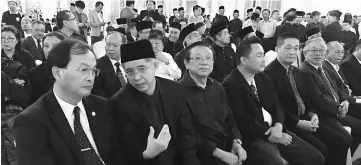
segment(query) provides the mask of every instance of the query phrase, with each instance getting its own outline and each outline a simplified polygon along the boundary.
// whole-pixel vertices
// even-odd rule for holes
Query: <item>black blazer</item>
[[[30,82],[30,96],[29,105],[30,105],[40,98],[40,97],[46,93],[52,88],[54,83],[54,79],[50,70],[45,63],[42,64],[33,68],[27,72]]]
[[[280,122],[283,126],[283,114],[275,92],[272,85],[270,78],[264,73],[256,74],[254,78],[255,80],[259,98],[260,98],[260,102],[258,101],[256,96],[248,83],[238,69],[234,69],[231,73],[225,80],[223,83],[231,109],[233,110],[236,122],[241,132],[243,140],[245,143],[245,145],[249,145],[258,138],[263,139],[267,141],[268,136],[264,135],[264,134],[270,127],[267,122],[264,121],[262,110],[262,106],[272,117],[273,123]],[[284,126],[284,132],[286,129]]]
[[[97,68],[101,70],[100,71],[99,75],[95,77],[94,88],[93,86],[92,92],[93,94],[101,96],[107,98],[109,98],[115,94],[118,90],[122,88],[121,82],[120,81],[114,70],[113,65],[107,55],[103,56],[104,57],[99,58],[97,64]]]
[[[49,23],[45,23],[45,33],[53,32],[52,31],[51,24]]]
[[[269,76],[272,82],[278,97],[279,101],[286,111],[285,123],[287,127],[295,127],[299,120],[300,120],[300,116],[298,116],[298,105],[296,99],[294,95],[292,86],[288,77],[286,68],[283,67],[277,59],[273,60],[265,69],[265,71]],[[296,84],[297,90],[301,97],[306,107],[305,115],[309,112],[317,113],[314,109],[309,108],[310,103],[307,97],[303,80],[302,73],[298,68],[291,65],[290,67],[292,71]]]
[[[53,91],[50,91],[21,113],[18,116],[15,120],[13,134],[15,138],[17,155],[19,165],[85,165],[84,159],[82,155],[74,134],[59,104],[54,95]],[[122,164],[122,156],[119,152],[114,129],[114,125],[111,117],[110,116],[108,102],[104,98],[92,95],[91,95],[83,99],[83,103],[86,110],[89,123],[93,137],[100,155],[105,164]],[[91,115],[95,113],[95,116]]]
[[[345,58],[343,62],[341,63],[340,68],[344,74],[345,77],[351,89],[353,94],[357,96],[361,96],[361,65],[358,61],[354,55],[349,55],[349,56]]]
[[[37,44],[34,40],[32,36],[29,36],[25,38],[22,41],[22,49],[29,51],[34,59],[35,60],[39,60],[44,61],[45,59],[43,52],[43,50],[42,48],[39,52],[37,46]]]
[[[342,28],[338,21],[327,25],[323,31],[322,32],[322,37],[325,41],[327,43],[331,41],[338,41],[344,43],[344,34],[342,30]]]
[[[162,102],[165,114],[163,114],[164,118],[168,121],[170,132],[172,137],[169,143],[168,148],[154,159],[150,160],[144,160],[142,154],[145,150],[147,145],[147,139],[151,126],[158,125],[153,122],[152,113],[146,105],[143,93],[140,92],[128,83],[123,89],[119,91],[110,99],[114,112],[114,120],[116,124],[117,133],[120,135],[119,140],[126,152],[126,156],[129,164],[140,165],[195,165],[199,164],[196,157],[195,140],[195,136],[191,121],[191,117],[186,106],[185,94],[185,90],[181,85],[169,80],[160,78],[156,78],[158,87],[160,91],[161,101]],[[155,131],[156,137],[159,132]]]
[[[300,69],[304,74],[305,87],[306,85],[307,87],[306,89],[308,100],[309,98],[312,103],[313,108],[317,109],[320,115],[320,118],[325,117],[337,118],[337,113],[339,109],[339,103],[335,101],[333,96],[332,93],[328,92],[327,88],[327,84],[325,84],[322,75],[317,71],[315,67],[314,67],[306,61],[305,61],[301,64]],[[334,81],[331,81],[332,79],[329,72],[325,69],[324,70],[324,71],[331,84],[333,88],[338,94],[340,101],[342,101],[346,99],[344,95],[340,93],[340,91],[337,85]]]
[[[127,39],[127,43],[130,43],[135,42],[135,41],[131,35],[129,34],[130,35],[126,35]]]

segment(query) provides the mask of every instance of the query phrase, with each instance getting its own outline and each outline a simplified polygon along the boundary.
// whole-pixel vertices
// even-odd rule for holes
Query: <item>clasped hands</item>
[[[282,131],[283,127],[280,123],[276,123],[273,127],[269,128],[265,133],[265,135],[269,135],[268,140],[269,142],[274,143],[278,143],[286,146],[290,144],[291,144],[292,140],[292,136],[288,135],[290,134],[284,133]]]
[[[169,128],[167,124],[163,125],[162,129],[159,134],[157,138],[154,138],[154,132],[155,132],[153,127],[150,127],[150,132],[148,136],[147,147],[143,154],[144,159],[152,159],[157,156],[165,150],[167,149],[170,139],[171,141],[171,136]]]

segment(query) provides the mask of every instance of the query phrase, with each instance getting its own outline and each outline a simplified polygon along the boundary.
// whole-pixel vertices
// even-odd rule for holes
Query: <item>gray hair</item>
[[[325,46],[327,48],[326,42],[320,37],[316,38],[314,38],[310,39],[305,42],[304,51],[305,51],[309,50],[313,43],[318,42],[319,42]]]

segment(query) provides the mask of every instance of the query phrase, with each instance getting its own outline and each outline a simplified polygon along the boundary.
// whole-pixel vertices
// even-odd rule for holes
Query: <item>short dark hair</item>
[[[137,13],[138,13],[138,10],[135,8],[132,9],[132,10]]]
[[[223,6],[221,6],[220,5],[219,10],[224,9],[226,8]]]
[[[260,16],[258,13],[253,13],[251,17],[251,21],[252,20],[256,21]]]
[[[262,7],[258,6],[255,8],[259,10],[262,11]]]
[[[49,19],[46,19],[46,21],[49,21]]]
[[[70,7],[71,6],[75,7],[75,3],[70,3]]]
[[[313,11],[311,14],[311,18],[313,18],[313,17],[321,15],[322,14],[318,11]]]
[[[296,19],[297,17],[296,13],[292,12],[289,12],[286,16],[286,21],[292,21]]]
[[[163,32],[159,30],[155,29],[156,30],[151,30],[149,34],[148,40],[155,39],[161,40],[164,44],[163,40],[164,41],[165,36]]]
[[[261,39],[256,36],[251,36],[246,38],[239,44],[239,45],[236,51],[236,64],[239,65],[240,63],[240,58],[243,57],[248,57],[250,53],[252,50],[251,45],[254,44],[261,44]]]
[[[239,13],[239,10],[234,10],[233,14],[234,13]]]
[[[272,13],[272,15],[277,12],[279,12],[279,10],[273,10]]]
[[[178,12],[179,12],[183,10],[184,12],[184,8],[183,7],[179,7],[181,8],[178,8]]]
[[[75,6],[81,9],[84,9],[85,7],[85,3],[84,2],[79,0],[80,1],[76,1],[75,4]]]
[[[311,13],[307,13],[306,15],[311,15]]]
[[[68,20],[69,18],[68,12],[69,13],[71,12],[68,10],[63,10],[59,12],[56,17],[56,22],[59,29],[62,29],[64,25],[63,22],[64,20]]]
[[[155,20],[152,25],[153,28],[155,28],[156,24],[162,24],[162,27],[164,27],[164,25],[161,21],[157,20]]]
[[[21,33],[15,26],[11,25],[5,25],[3,28],[2,26],[1,33],[6,32],[11,32],[15,35],[15,39],[16,38],[18,42],[15,47],[15,50],[21,50],[22,41],[21,38]]]
[[[200,8],[202,8],[198,5],[194,5],[193,7],[193,11],[198,10]]]
[[[298,35],[294,33],[286,32],[287,33],[282,33],[279,37],[278,35],[277,42],[277,46],[279,47],[283,45],[285,40],[288,39],[292,38],[295,39],[300,40]]]
[[[133,0],[127,0],[126,3],[127,8],[128,7],[134,4],[136,2]]]
[[[156,8],[160,9],[158,8],[163,8],[163,5],[157,5],[159,6]]]
[[[175,7],[173,10],[174,13],[174,11],[178,11],[177,7],[176,9]]]
[[[272,12],[268,9],[263,9],[262,13],[266,11],[270,12],[268,13]]]
[[[195,29],[197,29],[197,30],[202,27],[206,25],[202,22],[197,22],[195,25]]]
[[[205,11],[205,8],[201,7],[202,13],[206,12]]]
[[[45,26],[45,23],[42,21],[38,20],[34,20],[33,22],[32,20],[32,26],[35,24],[41,24]]]
[[[203,46],[208,48],[211,49],[211,50],[213,54],[213,58],[217,57],[215,56],[215,52],[213,48],[207,44],[202,41],[198,41],[194,43],[193,43],[184,49],[184,60],[188,62],[189,62],[191,53],[191,50],[196,47]]]
[[[49,55],[47,61],[51,69],[55,66],[59,68],[66,68],[70,61],[71,54],[72,55],[81,55],[86,53],[91,50],[90,46],[84,42],[79,40],[71,39],[66,39],[61,42],[57,44],[50,50]]]
[[[103,2],[102,1],[98,1],[95,3],[95,7],[97,7],[101,5],[104,6]]]
[[[65,35],[59,32],[58,32],[54,31],[56,32],[51,32],[46,34],[42,39],[42,43],[44,43],[44,40],[48,37],[55,37],[62,41],[67,38]]]

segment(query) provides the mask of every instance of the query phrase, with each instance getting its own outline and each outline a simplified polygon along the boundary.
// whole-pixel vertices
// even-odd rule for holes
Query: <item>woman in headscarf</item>
[[[328,18],[329,24],[327,25],[322,33],[322,37],[325,41],[327,43],[331,41],[337,41],[343,43],[344,43],[344,34],[342,31],[342,27],[339,22],[340,21],[340,17],[342,14],[343,13],[338,10],[333,10],[328,13]]]

